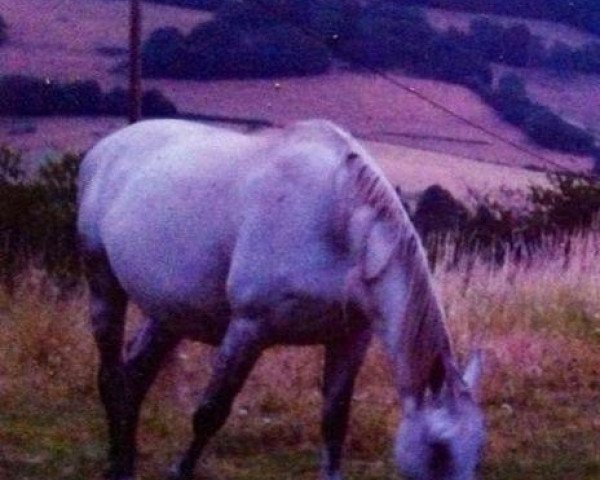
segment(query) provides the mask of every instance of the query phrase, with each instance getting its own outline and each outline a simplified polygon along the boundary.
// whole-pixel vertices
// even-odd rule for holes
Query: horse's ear
[[[479,394],[480,379],[482,370],[483,359],[483,355],[482,351],[478,349],[472,353],[462,376],[463,380],[472,396],[476,398]]]
[[[397,243],[397,236],[395,230],[387,222],[375,220],[372,224],[371,228],[367,236],[364,261],[364,276],[366,280],[372,280],[376,278],[381,274],[388,264],[395,250]]]

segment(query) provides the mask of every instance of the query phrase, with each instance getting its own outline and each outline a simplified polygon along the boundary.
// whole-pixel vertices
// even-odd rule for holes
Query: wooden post
[[[141,29],[141,13],[140,0],[130,0],[130,19],[129,52],[129,102],[128,115],[129,123],[135,123],[141,118],[141,66],[140,51]]]

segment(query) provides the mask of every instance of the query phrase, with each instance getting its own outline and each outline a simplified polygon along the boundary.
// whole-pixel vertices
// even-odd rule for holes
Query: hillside
[[[278,126],[301,118],[322,117],[337,122],[361,138],[383,144],[389,173],[394,178],[420,178],[419,185],[430,175],[432,183],[452,183],[446,176],[450,169],[456,178],[464,176],[471,188],[484,184],[516,186],[530,176],[522,167],[551,168],[557,165],[570,169],[581,170],[591,168],[591,159],[548,151],[531,144],[519,130],[502,122],[491,108],[483,104],[477,96],[465,88],[440,82],[395,75],[396,80],[467,118],[548,160],[541,160],[503,143],[431,106],[381,77],[339,69],[328,75],[274,80],[207,81],[144,80],[144,88],[158,87],[185,112],[263,119]],[[119,67],[126,57],[117,50],[102,53],[99,48],[124,48],[127,43],[127,3],[122,1],[94,0],[25,0],[16,3],[11,0],[0,0],[0,10],[10,26],[8,43],[1,48],[4,59],[1,72],[34,75],[59,80],[94,78],[104,87],[126,84],[126,79]],[[124,123],[120,118],[59,118],[27,119],[1,118],[0,123],[0,141],[37,154],[48,149],[77,150],[88,148],[98,139]],[[144,4],[144,35],[160,26],[175,25],[185,32],[210,15],[204,12],[153,4]],[[490,180],[479,180],[475,174],[481,163],[514,167],[500,175],[488,168]],[[438,166],[445,162],[449,166],[440,170],[431,162],[434,157]],[[421,155],[424,150],[436,153]]]

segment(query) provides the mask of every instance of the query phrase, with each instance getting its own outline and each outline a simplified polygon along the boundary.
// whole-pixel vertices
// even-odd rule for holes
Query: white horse
[[[192,479],[195,464],[207,442],[225,422],[234,399],[263,349],[276,344],[324,344],[326,352],[322,430],[324,441],[322,479],[341,480],[340,464],[354,381],[374,331],[380,335],[389,352],[399,394],[404,403],[404,421],[397,434],[395,455],[400,471],[410,479],[472,480],[484,437],[483,417],[472,395],[480,371],[478,357],[471,361],[463,377],[458,372],[440,306],[435,296],[421,244],[395,192],[365,150],[348,134],[327,121],[303,121],[280,131],[247,135],[180,120],[141,121],[104,139],[86,155],[80,170],[78,228],[90,286],[92,324],[100,355],[99,390],[106,411],[110,436],[109,479],[122,480],[134,477],[136,431],[140,406],[164,359],[184,337],[219,346],[213,372],[193,419],[194,437],[186,453],[172,471],[173,479]],[[149,319],[123,358],[124,315],[128,299],[136,303]]]

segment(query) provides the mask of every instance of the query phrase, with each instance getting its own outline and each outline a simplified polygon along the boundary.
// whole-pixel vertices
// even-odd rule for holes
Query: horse
[[[106,414],[109,436],[109,480],[133,479],[136,456],[136,433],[141,403],[163,363],[183,338],[217,346],[212,373],[193,417],[193,440],[170,474],[170,479],[193,479],[195,465],[206,444],[227,420],[233,401],[263,350],[275,345],[324,345],[325,355],[321,432],[324,440],[321,471],[323,480],[341,480],[342,450],[348,422],[355,379],[373,336],[379,337],[385,346],[404,413],[396,438],[394,457],[401,473],[412,480],[472,480],[485,436],[484,420],[475,395],[481,370],[481,355],[474,354],[463,373],[459,369],[420,240],[394,190],[365,149],[345,130],[323,119],[298,122],[277,130],[243,133],[181,120],[145,120],[109,135],[89,151],[82,162],[78,179],[78,231],[89,289],[91,326],[99,354],[98,389]],[[124,320],[127,301],[132,301],[143,311],[145,322],[128,347],[124,348]]]

